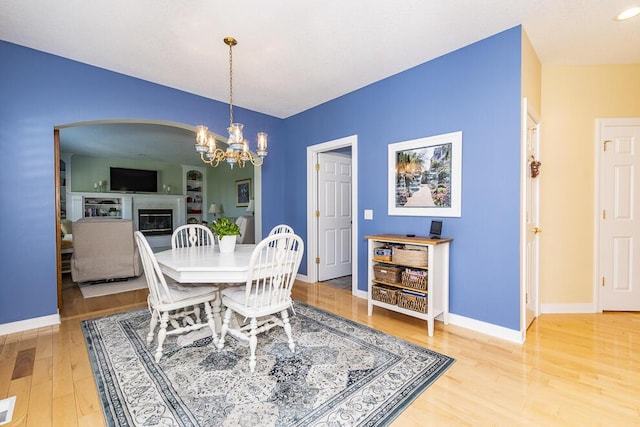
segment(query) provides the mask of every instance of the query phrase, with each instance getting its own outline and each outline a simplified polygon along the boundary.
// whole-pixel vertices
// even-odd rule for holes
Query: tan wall
[[[626,65],[606,65],[572,66],[542,65],[541,152],[541,227],[543,231],[540,241],[540,303],[545,304],[572,304],[593,302],[594,279],[594,238],[595,152],[596,118],[640,117],[640,64]]]
[[[533,48],[525,31],[522,30],[522,55],[521,59],[522,75],[522,83],[521,85],[522,97],[526,97],[530,106],[539,114],[541,110],[541,65],[536,53]]]

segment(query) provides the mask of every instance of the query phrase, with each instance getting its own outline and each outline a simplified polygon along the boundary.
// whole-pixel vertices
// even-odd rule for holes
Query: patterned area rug
[[[258,337],[256,373],[251,375],[248,365],[249,346],[227,335],[225,348],[221,352],[214,348],[210,338],[204,338],[187,347],[177,347],[175,336],[167,338],[161,363],[155,363],[152,350],[146,344],[150,314],[144,309],[81,322],[108,426],[375,426],[388,424],[455,361],[451,358],[301,303],[295,303],[295,315],[291,317],[296,350],[294,355],[288,348],[284,331],[277,327]]]

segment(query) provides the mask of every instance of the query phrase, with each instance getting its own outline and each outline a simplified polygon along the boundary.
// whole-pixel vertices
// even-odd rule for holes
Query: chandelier
[[[237,44],[237,40],[232,37],[227,37],[222,40],[229,46],[229,110],[230,118],[228,130],[229,136],[227,142],[227,148],[223,149],[216,146],[216,136],[208,132],[208,127],[201,125],[196,127],[196,142],[194,146],[202,161],[203,162],[213,167],[217,167],[223,160],[232,168],[236,165],[243,168],[248,160],[255,166],[260,166],[267,155],[267,133],[261,132],[257,133],[257,157],[250,152],[248,142],[243,136],[243,124],[233,122],[233,89],[232,58],[232,48]]]

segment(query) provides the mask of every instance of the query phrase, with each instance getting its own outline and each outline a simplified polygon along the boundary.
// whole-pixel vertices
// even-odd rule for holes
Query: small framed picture
[[[249,177],[248,179],[238,180],[235,181],[236,189],[236,207],[247,207],[251,198],[251,180]]]

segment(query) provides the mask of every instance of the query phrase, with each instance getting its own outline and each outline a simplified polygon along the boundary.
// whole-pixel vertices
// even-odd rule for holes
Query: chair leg
[[[256,358],[255,354],[257,346],[257,336],[256,338],[257,330],[257,318],[253,317],[250,322],[250,335],[249,340],[250,354],[249,365],[251,373],[254,373],[256,365]],[[226,323],[226,316],[225,321]]]
[[[289,347],[292,353],[295,353],[295,344],[292,335],[292,330],[289,318],[288,311],[286,309],[280,312],[283,323],[283,325],[286,335],[287,333]]]
[[[151,317],[150,321],[149,332],[147,336],[147,344],[151,344],[153,340],[155,333],[155,329],[157,325],[158,321],[158,318],[159,314],[157,310],[153,309],[152,310]]]
[[[193,308],[193,310],[195,318],[195,322],[197,323],[201,323],[201,313],[200,306],[198,305],[194,305]],[[206,311],[206,306],[205,309]]]
[[[224,338],[229,327],[230,320],[232,315],[232,310],[228,308],[227,308],[221,328],[220,338],[219,338],[217,346],[218,350],[222,350],[224,346],[225,341]]]
[[[216,331],[215,322],[212,313],[211,306],[209,302],[205,302],[204,305],[207,321],[212,333],[212,339],[214,346],[216,346],[218,342],[218,340]]]
[[[162,356],[162,349],[164,341],[166,337],[167,329],[169,318],[169,312],[162,312],[160,320],[160,329],[158,333],[158,346],[155,353],[155,358],[157,364]]]
[[[214,301],[211,303],[212,308],[213,316],[216,328],[220,330],[222,322],[221,319],[221,301],[219,293]]]

